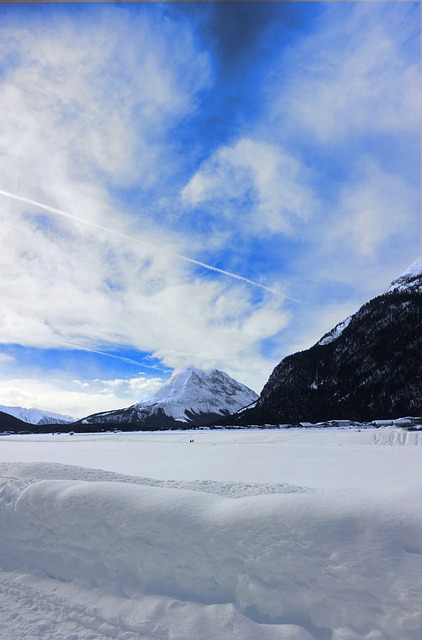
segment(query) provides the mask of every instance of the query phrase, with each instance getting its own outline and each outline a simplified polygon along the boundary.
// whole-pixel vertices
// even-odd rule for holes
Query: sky
[[[379,294],[420,255],[420,2],[376,2],[1,3],[0,17],[0,404],[44,409],[77,417],[130,405],[157,390],[173,373],[187,366],[221,369],[259,393],[281,358],[307,348],[372,297]]]

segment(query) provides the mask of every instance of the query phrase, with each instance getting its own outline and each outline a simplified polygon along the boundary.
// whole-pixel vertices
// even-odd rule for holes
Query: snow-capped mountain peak
[[[153,404],[160,402],[168,402],[181,399],[189,392],[189,388],[196,384],[201,384],[201,374],[204,373],[200,369],[190,366],[173,375],[157,392],[142,399],[137,403],[138,405]]]
[[[256,393],[244,385],[238,382],[222,371],[215,369],[206,371],[190,366],[177,373],[154,394],[141,400],[136,406],[140,409],[150,406],[160,407],[169,416],[176,420],[186,422],[191,414],[221,414],[236,411],[255,401],[258,397]]]
[[[95,414],[82,419],[82,424],[102,423],[125,424],[132,424],[144,428],[170,428],[183,423],[187,426],[197,426],[209,424],[228,414],[237,412],[256,401],[259,397],[254,391],[230,377],[227,373],[216,369],[206,371],[190,366],[174,374],[156,393],[142,399],[133,406],[123,409]]]

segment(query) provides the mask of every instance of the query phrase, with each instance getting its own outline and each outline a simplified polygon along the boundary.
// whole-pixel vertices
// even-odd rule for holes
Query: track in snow
[[[139,634],[119,628],[103,619],[98,609],[77,603],[56,594],[52,591],[40,589],[40,582],[36,582],[37,587],[26,584],[24,576],[20,576],[10,572],[1,572],[0,577],[0,617],[2,621],[2,628],[0,632],[0,640],[111,640],[139,640]]]
[[[144,477],[131,476],[98,469],[93,469],[56,463],[0,463],[0,475],[4,477],[8,476],[12,477],[27,478],[33,480],[80,480],[92,482],[111,482],[169,489],[181,489],[212,494],[234,499],[255,496],[264,495],[313,492],[313,489],[286,483],[265,483],[221,482],[210,480],[182,481],[176,480],[162,480]]]

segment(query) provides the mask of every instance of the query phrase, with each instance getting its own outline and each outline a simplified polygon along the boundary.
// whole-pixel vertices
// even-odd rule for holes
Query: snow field
[[[99,434],[5,436],[0,438],[0,461],[7,461],[59,463],[112,471],[116,473],[159,480],[191,482],[190,489],[200,480],[248,484],[254,483],[271,485],[278,483],[330,490],[358,489],[378,495],[382,491],[389,493],[399,487],[413,486],[416,478],[420,477],[420,464],[422,433],[405,431],[397,428],[359,430],[342,430],[324,429],[188,431]]]
[[[191,445],[182,440],[187,434],[171,434],[185,449],[185,464],[189,466],[193,450],[203,463],[202,475],[196,481],[182,478],[151,478],[51,462],[5,462],[0,465],[0,557],[1,629],[8,630],[3,640],[65,638],[73,640],[132,639],[247,640],[419,640],[422,537],[422,516],[419,508],[421,481],[416,472],[420,459],[419,434],[393,430],[368,432],[220,432],[188,433],[198,441]],[[248,460],[273,457],[272,472],[274,482],[259,482],[260,464],[249,468],[250,482],[227,480],[225,468],[212,480],[207,478],[213,468],[208,458],[214,455],[220,463],[239,440]],[[24,458],[48,452],[52,447],[70,460],[82,442],[95,442],[87,436],[60,439],[43,436],[39,442],[17,438],[0,440]],[[356,473],[363,471],[372,455],[372,487],[365,492],[358,477],[328,488],[324,487],[322,466],[312,466],[316,457],[332,461],[328,477],[341,476],[346,453],[354,460]],[[170,475],[176,471],[168,434],[149,434],[168,463]],[[306,459],[316,478],[311,484],[309,470],[304,470],[301,484],[289,484],[298,468],[279,463],[290,458]],[[96,465],[107,467],[109,436],[96,436]],[[133,452],[135,435],[117,434],[114,444],[120,443]],[[232,477],[243,476],[245,467],[232,455]],[[148,434],[140,434],[138,444],[148,442]],[[203,434],[202,447],[194,449]]]

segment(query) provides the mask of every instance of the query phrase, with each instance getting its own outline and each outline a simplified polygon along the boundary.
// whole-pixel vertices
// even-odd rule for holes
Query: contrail
[[[69,342],[58,342],[57,345],[65,345],[72,348],[76,350],[80,350],[105,356],[112,358],[118,359],[128,363],[143,367],[144,368],[149,368],[160,372],[160,368],[152,365],[148,365],[139,361],[135,360],[122,356],[86,347]]]
[[[147,246],[168,255],[183,261],[226,276],[249,284],[267,291],[274,295],[283,297],[298,303],[302,304],[302,302],[265,285],[259,283],[240,275],[219,268],[183,255],[168,251],[151,243],[137,239],[137,243]],[[0,195],[14,199],[40,208],[47,211],[66,218],[86,225],[112,235],[120,237],[133,242],[134,238],[126,234],[109,228],[99,224],[79,217],[64,211],[24,197],[2,190],[0,190]]]

